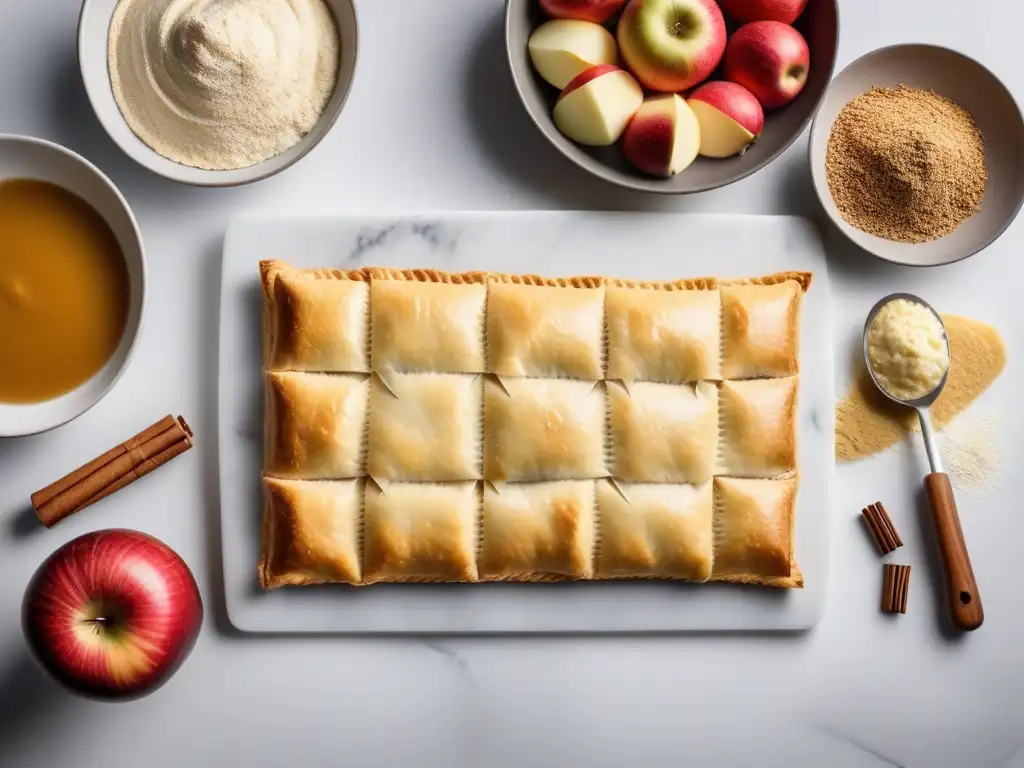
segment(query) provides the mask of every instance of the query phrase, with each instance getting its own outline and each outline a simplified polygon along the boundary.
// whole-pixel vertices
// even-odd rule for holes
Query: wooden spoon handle
[[[948,475],[941,473],[932,473],[925,478],[925,490],[934,520],[946,585],[946,593],[953,624],[961,630],[971,631],[980,627],[984,619],[983,607],[964,538],[952,488]]]

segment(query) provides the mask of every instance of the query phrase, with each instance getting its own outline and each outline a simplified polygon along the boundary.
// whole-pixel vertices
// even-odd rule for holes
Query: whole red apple
[[[719,5],[725,13],[736,22],[742,24],[753,22],[770,20],[788,24],[793,24],[799,17],[806,7],[808,0],[719,0]]]
[[[204,618],[202,600],[190,569],[174,551],[157,539],[136,531],[116,529],[86,534],[62,546],[41,565],[28,585],[23,604],[23,626],[27,641],[40,663],[60,682],[75,692],[89,697],[112,700],[134,698],[151,692],[171,677],[191,651]]]
[[[726,48],[724,66],[725,79],[749,89],[765,108],[778,108],[791,102],[804,89],[810,69],[810,53],[806,41],[798,31],[789,25],[773,21],[759,21],[742,26],[731,37]]]
[[[601,24],[608,20],[625,5],[626,0],[540,0],[540,4],[550,17],[555,18],[583,20]]]

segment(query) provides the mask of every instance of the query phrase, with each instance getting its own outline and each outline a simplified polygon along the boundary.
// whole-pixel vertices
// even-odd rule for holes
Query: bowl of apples
[[[601,179],[635,190],[668,194],[686,194],[718,188],[740,180],[769,164],[796,140],[812,120],[832,79],[838,48],[838,0],[506,0],[506,44],[513,80],[526,110],[539,129],[564,156]]]

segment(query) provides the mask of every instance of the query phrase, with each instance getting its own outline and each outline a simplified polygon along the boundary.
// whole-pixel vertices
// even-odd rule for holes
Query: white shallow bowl
[[[856,60],[837,76],[828,90],[813,123],[809,142],[810,162],[815,190],[826,212],[840,231],[862,249],[884,260],[908,266],[937,266],[962,260],[981,251],[994,242],[1012,223],[1024,203],[1024,121],[1012,95],[994,74],[976,61],[958,52],[937,46],[920,44],[902,44],[875,50]],[[922,244],[895,242],[866,233],[846,223],[835,204],[828,186],[825,164],[828,142],[835,120],[845,105],[874,86],[896,86],[901,84],[934,91],[955,101],[971,114],[985,141],[985,163],[989,177],[981,210],[944,237]]]
[[[341,50],[336,88],[317,125],[295,145],[281,154],[247,168],[225,171],[200,169],[177,163],[157,153],[135,135],[124,118],[115,100],[110,81],[108,63],[108,36],[110,24],[119,0],[85,0],[80,15],[78,33],[78,49],[79,63],[87,95],[100,122],[112,139],[125,153],[142,166],[168,179],[191,185],[211,187],[244,185],[279,173],[297,162],[314,148],[332,128],[339,117],[347,100],[355,74],[358,50],[358,25],[353,0],[326,0],[338,27]]]
[[[40,433],[67,423],[89,410],[109,392],[127,367],[142,326],[145,305],[146,271],[143,244],[136,220],[123,196],[102,172],[82,157],[59,145],[36,138],[0,134],[0,179],[29,178],[54,183],[88,201],[111,228],[117,239],[127,266],[130,290],[129,308],[125,328],[119,345],[104,367],[85,383],[61,397],[35,404],[0,404],[0,437],[12,437]]]

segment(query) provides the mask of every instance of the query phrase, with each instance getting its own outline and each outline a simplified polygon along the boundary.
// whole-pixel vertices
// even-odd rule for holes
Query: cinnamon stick
[[[862,514],[874,541],[881,555],[885,555],[902,546],[903,543],[888,513],[879,501],[862,509]]]
[[[884,571],[882,609],[885,612],[906,614],[908,597],[911,566],[890,564],[885,564]]]
[[[183,418],[169,415],[123,443],[109,450],[100,456],[32,495],[31,503],[42,524],[50,528],[76,512],[97,502],[154,470],[192,447],[192,431]]]

